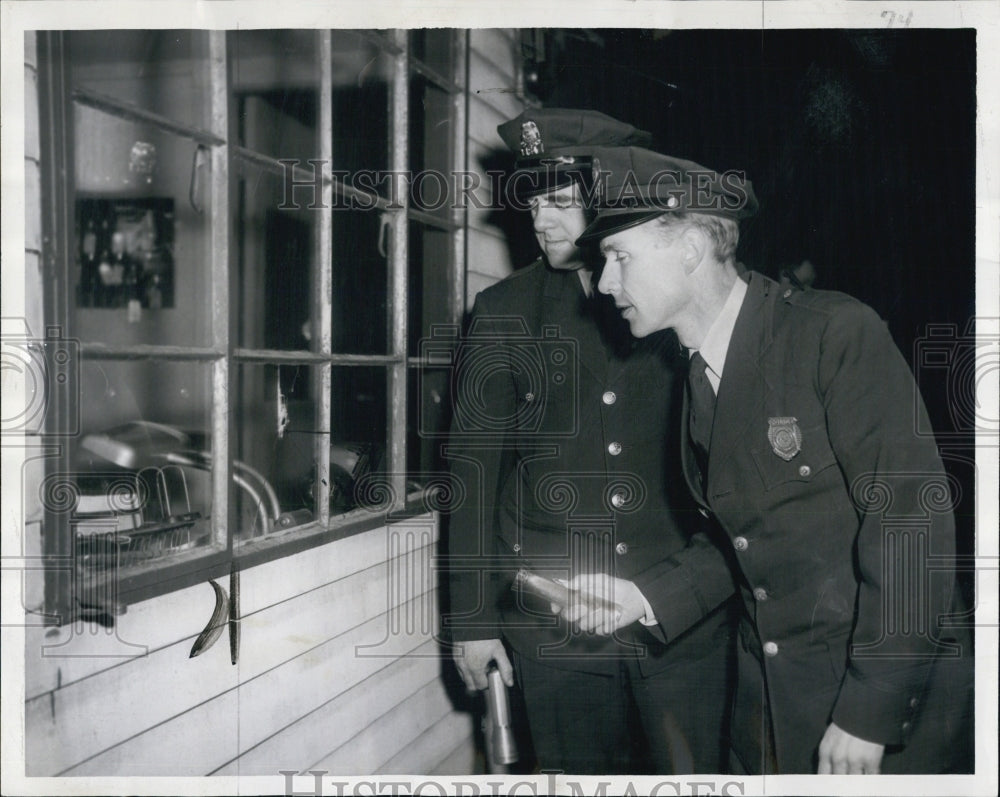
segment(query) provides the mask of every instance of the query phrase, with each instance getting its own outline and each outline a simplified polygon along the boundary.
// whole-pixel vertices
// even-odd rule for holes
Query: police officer
[[[954,573],[948,569],[955,546],[950,487],[933,439],[917,434],[929,424],[912,375],[881,320],[870,308],[843,294],[781,285],[756,272],[739,273],[734,257],[739,222],[757,209],[751,185],[738,173],[719,174],[695,164],[634,147],[599,153],[607,177],[598,214],[578,243],[598,242],[605,262],[598,289],[613,298],[634,335],[641,338],[671,327],[691,355],[682,434],[684,472],[691,494],[718,522],[718,539],[730,549],[744,609],[737,636],[738,684],[731,733],[733,771],[751,773],[913,773],[963,771],[971,753],[971,651],[959,631],[938,624],[952,609]],[[729,575],[693,545],[672,562],[615,587],[643,595],[660,623],[678,628],[700,616],[695,607],[671,594],[678,582],[698,581],[707,591],[715,578],[725,590]],[[565,613],[585,629],[616,622],[603,610],[588,612],[573,607]]]
[[[679,348],[669,331],[635,342],[610,303],[592,289],[592,267],[574,243],[588,223],[584,208],[594,188],[592,150],[599,145],[621,146],[648,142],[648,134],[594,111],[554,109],[527,111],[497,129],[518,158],[510,187],[512,200],[529,208],[542,257],[478,295],[454,372],[454,424],[445,454],[467,497],[449,516],[450,612],[444,619],[460,674],[469,689],[484,689],[488,665],[495,662],[509,686],[516,680],[523,692],[536,757],[542,769],[588,774],[651,770],[666,773],[721,772],[722,731],[727,701],[726,649],[730,626],[722,601],[735,587],[705,597],[696,583],[682,587],[706,620],[664,646],[662,629],[641,611],[615,635],[581,634],[552,613],[549,601],[511,587],[518,569],[564,582],[585,573],[604,572],[630,580],[685,547],[701,518],[680,483],[678,427],[682,382],[674,378]],[[630,727],[630,711],[640,716],[643,734]]]

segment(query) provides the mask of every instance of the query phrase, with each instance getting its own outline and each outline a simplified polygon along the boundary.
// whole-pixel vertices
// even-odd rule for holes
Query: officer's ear
[[[697,226],[691,225],[685,227],[678,240],[678,251],[686,273],[690,274],[703,262],[706,256],[711,250],[712,243],[702,229]]]

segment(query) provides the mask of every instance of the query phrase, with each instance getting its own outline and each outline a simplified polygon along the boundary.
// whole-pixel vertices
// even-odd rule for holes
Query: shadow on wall
[[[533,233],[531,218],[528,211],[509,207],[505,202],[502,207],[492,208],[484,220],[501,231],[507,243],[511,261],[515,269],[521,268],[533,262],[539,256],[539,249]],[[484,174],[502,172],[505,177],[499,179],[498,187],[494,194],[502,197],[506,178],[513,172],[514,159],[511,153],[501,150],[497,150],[480,158],[478,168]],[[470,258],[475,259],[475,253],[470,253]]]

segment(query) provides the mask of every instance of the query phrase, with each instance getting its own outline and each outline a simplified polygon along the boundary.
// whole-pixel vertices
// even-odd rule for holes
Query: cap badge
[[[768,419],[769,426],[768,431],[768,439],[775,453],[786,461],[790,461],[801,451],[802,437],[801,431],[797,423],[797,417],[773,417]]]
[[[522,123],[521,129],[520,154],[523,157],[533,156],[538,155],[544,151],[544,148],[540,132],[535,122],[530,120]]]
[[[599,157],[593,157],[592,162],[592,176],[593,196],[595,203],[601,203],[603,199],[604,182],[602,178],[601,167],[601,163]]]

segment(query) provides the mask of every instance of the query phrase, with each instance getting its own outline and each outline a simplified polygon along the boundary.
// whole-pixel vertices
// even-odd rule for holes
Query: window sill
[[[220,548],[210,549],[203,548],[174,555],[167,561],[129,568],[116,576],[110,574],[93,578],[82,589],[81,602],[91,606],[105,606],[109,601],[117,605],[117,609],[108,608],[110,614],[124,612],[129,605],[214,579],[227,577],[234,557],[242,570],[368,531],[434,512],[433,488],[418,490],[408,494],[404,508],[390,513],[358,509],[331,518],[326,528],[315,522],[295,527],[242,543],[232,552]],[[76,619],[67,617],[66,623]]]

